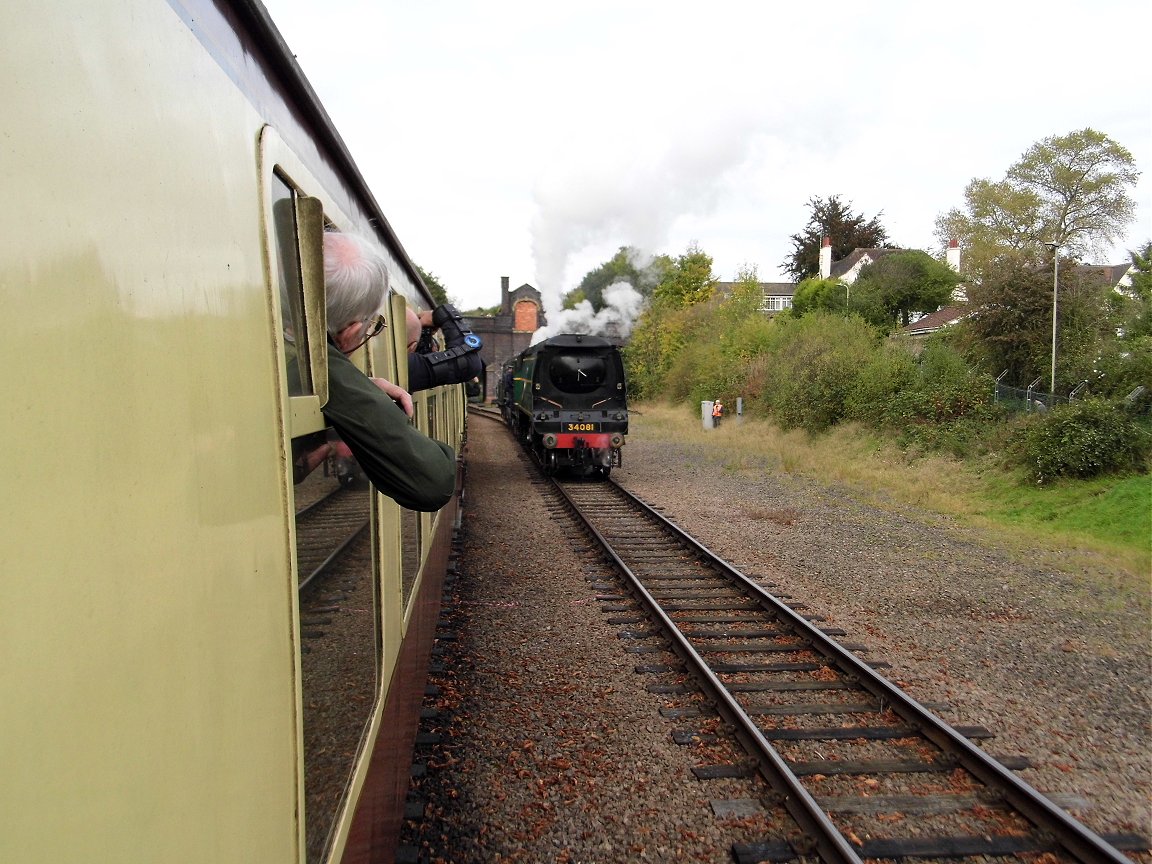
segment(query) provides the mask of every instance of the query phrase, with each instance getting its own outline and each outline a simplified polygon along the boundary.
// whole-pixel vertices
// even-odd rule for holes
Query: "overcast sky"
[[[1147,56],[1152,4],[1130,0],[972,0],[968,3],[729,0],[590,0],[565,4],[526,0],[265,0],[266,5],[414,262],[436,275],[463,309],[498,304],[501,275],[559,297],[624,244],[676,256],[694,242],[713,257],[716,276],[730,281],[742,265],[755,266],[761,281],[785,281],[778,267],[791,252],[790,237],[806,226],[809,198],[837,195],[868,219],[878,214],[894,244],[935,252],[935,216],[962,203],[964,187],[976,176],[997,180],[1034,142],[1089,126],[1131,150],[1142,176],[1137,190],[1138,220],[1104,263],[1118,263],[1152,235],[1152,102]]]

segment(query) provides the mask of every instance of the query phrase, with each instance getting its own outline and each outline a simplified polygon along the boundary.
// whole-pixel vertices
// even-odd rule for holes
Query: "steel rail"
[[[299,582],[298,591],[304,591],[306,587],[335,561],[363,532],[370,524],[370,520],[366,520],[349,536],[333,550],[333,552],[306,577]]]
[[[741,735],[754,744],[760,771],[767,781],[781,796],[783,805],[806,833],[826,864],[864,864],[851,843],[844,837],[759,729],[664,610],[613,548],[611,543],[589,520],[578,505],[559,483],[553,480],[554,487],[628,580],[651,614],[658,619],[669,636],[676,644],[676,651],[693,669],[695,674],[708,690],[727,720],[740,729]]]
[[[847,674],[855,677],[859,685],[884,702],[940,749],[955,754],[958,763],[987,786],[998,790],[1015,809],[1041,831],[1047,831],[1060,846],[1085,864],[1131,864],[1131,860],[1105,840],[1055,805],[1042,794],[990,756],[898,687],[822,631],[713,552],[674,522],[613,480],[608,480],[613,488],[657,523],[754,594],[762,606],[783,621],[787,630],[802,638]],[[596,529],[591,528],[602,544],[607,543]],[[588,524],[582,513],[581,520]]]
[[[294,513],[295,517],[297,521],[303,516],[310,514],[332,499],[344,493],[343,487],[337,486],[338,487],[329,492],[323,497],[309,504]]]
[[[370,516],[358,525],[352,533],[339,543],[331,553],[305,577],[301,578],[298,584],[298,592],[302,592],[319,576],[361,535],[364,530],[370,526],[371,520]],[[299,536],[300,520],[302,516],[314,517],[320,515],[322,510],[322,505],[335,504],[337,499],[345,496],[346,490],[337,488],[322,498],[296,512],[295,516],[297,527],[297,532]]]

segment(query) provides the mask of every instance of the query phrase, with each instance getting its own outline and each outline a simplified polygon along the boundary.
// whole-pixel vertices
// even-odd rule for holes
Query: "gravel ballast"
[[[682,746],[671,739],[685,725],[660,714],[669,697],[645,692],[645,678],[597,596],[602,570],[584,550],[588,545],[549,510],[509,434],[496,422],[474,417],[470,423],[459,577],[451,583],[444,620],[449,632],[432,675],[438,716],[425,720],[412,797],[423,805],[423,818],[406,823],[401,860],[476,862],[731,861],[731,843],[786,836],[796,829],[773,821],[773,812],[738,806],[766,793],[750,779],[695,780],[691,767],[741,759],[727,744]],[[1020,775],[1040,791],[1079,794],[1092,805],[1075,816],[1097,832],[1150,832],[1149,689],[1149,597],[1124,595],[1105,574],[1070,572],[1037,563],[1044,559],[998,545],[942,516],[870,505],[846,492],[766,469],[724,467],[724,428],[708,446],[659,442],[634,433],[614,478],[748,574],[767,574],[778,587],[849,633],[842,640],[867,644],[870,658],[892,664],[884,673],[922,703],[948,703],[948,723],[985,725],[999,737],[985,746],[991,753],[1026,755],[1034,765]]]

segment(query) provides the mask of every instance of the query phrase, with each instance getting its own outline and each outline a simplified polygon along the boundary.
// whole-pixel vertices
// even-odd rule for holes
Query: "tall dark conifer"
[[[794,249],[780,267],[796,281],[819,276],[819,257],[824,237],[831,237],[832,260],[839,260],[858,248],[895,248],[888,240],[887,232],[879,222],[881,212],[868,221],[863,215],[851,213],[851,202],[843,203],[834,195],[825,200],[814,196],[808,203],[812,213],[804,231],[790,237]]]

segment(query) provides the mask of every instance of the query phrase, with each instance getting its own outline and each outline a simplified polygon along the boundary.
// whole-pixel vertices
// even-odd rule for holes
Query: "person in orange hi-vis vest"
[[[712,415],[714,427],[719,427],[723,414],[723,405],[721,401],[717,399],[713,404]]]

